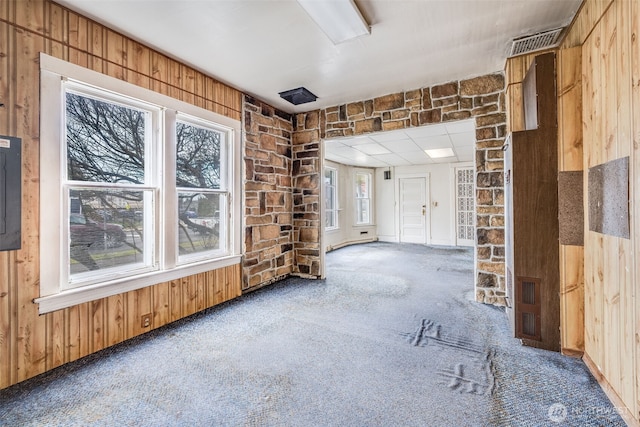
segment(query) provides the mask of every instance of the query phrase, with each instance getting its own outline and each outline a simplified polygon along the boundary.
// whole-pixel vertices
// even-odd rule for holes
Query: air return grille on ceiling
[[[515,56],[552,47],[557,43],[563,28],[560,28],[551,30],[519,38],[513,40],[510,55],[508,56]]]

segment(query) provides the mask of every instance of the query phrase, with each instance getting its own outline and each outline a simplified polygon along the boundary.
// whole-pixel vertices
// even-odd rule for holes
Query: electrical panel
[[[21,139],[7,136],[0,136],[0,250],[16,250],[21,248],[21,161]]]

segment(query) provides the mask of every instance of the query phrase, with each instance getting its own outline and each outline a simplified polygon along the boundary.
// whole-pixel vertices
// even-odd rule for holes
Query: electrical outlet
[[[151,326],[151,322],[152,316],[151,314],[145,314],[141,316],[141,327],[143,328],[147,328]]]

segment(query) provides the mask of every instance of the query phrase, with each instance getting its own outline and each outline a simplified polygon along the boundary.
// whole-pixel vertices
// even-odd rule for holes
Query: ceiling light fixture
[[[339,44],[361,36],[370,34],[370,28],[368,24],[361,14],[353,0],[328,0],[324,1],[312,0],[297,0],[309,15],[330,39],[335,44]]]
[[[431,158],[443,158],[456,156],[451,148],[440,148],[438,149],[430,149],[424,150],[427,155]]]

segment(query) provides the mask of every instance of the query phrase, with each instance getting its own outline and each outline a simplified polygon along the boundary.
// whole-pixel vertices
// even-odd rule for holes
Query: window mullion
[[[162,248],[161,263],[164,269],[169,269],[173,268],[177,265],[178,255],[178,191],[176,185],[176,164],[177,160],[176,145],[176,129],[177,111],[168,109],[164,111],[163,158],[163,170],[162,183],[163,187],[162,196],[162,210],[159,220],[159,230],[161,230],[159,240]]]

